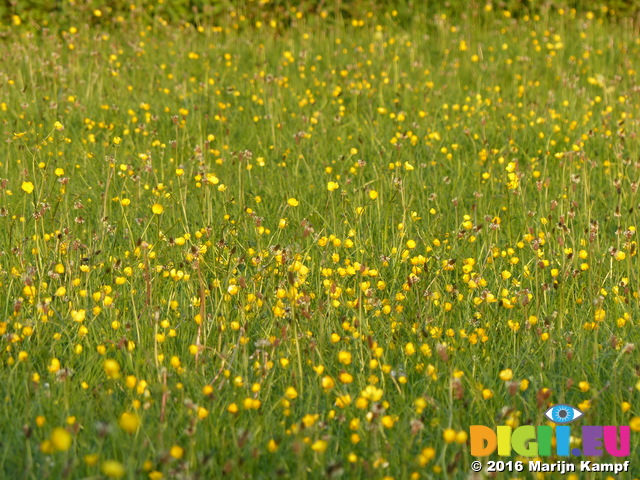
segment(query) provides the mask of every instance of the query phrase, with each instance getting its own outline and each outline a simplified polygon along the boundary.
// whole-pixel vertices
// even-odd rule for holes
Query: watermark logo
[[[583,416],[583,412],[569,405],[563,404],[557,404],[546,410],[545,415],[548,419],[557,424],[555,429],[547,425],[536,426],[530,425],[524,425],[514,429],[509,426],[497,426],[495,430],[487,426],[481,425],[474,425],[470,427],[470,448],[472,456],[482,457],[492,455],[496,450],[499,456],[510,456],[514,453],[524,457],[540,457],[555,455],[562,457],[602,456],[606,453],[614,457],[624,457],[630,455],[630,427],[609,425],[603,426],[581,426],[582,448],[571,448],[570,443],[571,436],[576,434],[567,424]],[[555,449],[551,447],[555,436]]]
[[[618,463],[598,463],[591,460],[559,460],[549,463],[532,457],[548,457],[554,455],[558,457],[599,457],[607,454],[617,458],[630,456],[630,426],[601,425],[581,426],[581,448],[571,448],[572,429],[568,424],[585,415],[580,410],[566,404],[557,404],[547,409],[544,414],[548,419],[556,424],[555,428],[548,425],[535,426],[531,425],[524,425],[514,429],[509,426],[497,426],[495,430],[483,425],[474,425],[470,427],[470,445],[471,455],[477,457],[486,457],[497,451],[499,457],[508,457],[514,454],[531,459],[527,462],[520,460],[492,460],[484,462],[475,459],[470,465],[472,471],[479,472],[486,468],[487,473],[504,472],[523,472],[526,468],[530,472],[553,472],[563,475],[568,472],[611,472],[615,474],[629,471],[630,461]]]

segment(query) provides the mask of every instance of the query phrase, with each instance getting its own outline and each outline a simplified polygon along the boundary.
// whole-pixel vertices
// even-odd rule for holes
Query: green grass
[[[1,344],[0,470],[8,478],[147,478],[306,478],[333,477],[468,478],[472,459],[465,433],[471,425],[542,425],[548,405],[567,402],[586,413],[575,425],[632,425],[631,452],[639,450],[640,378],[637,349],[640,319],[637,232],[639,222],[638,75],[640,44],[630,22],[596,14],[544,9],[539,16],[512,18],[503,11],[479,11],[469,18],[415,14],[407,25],[383,13],[347,21],[319,15],[255,26],[235,15],[199,27],[145,24],[133,17],[111,25],[40,31],[24,24],[11,26],[0,48],[0,224]],[[124,412],[135,412],[134,420],[118,422]],[[602,478],[586,472],[575,478]]]

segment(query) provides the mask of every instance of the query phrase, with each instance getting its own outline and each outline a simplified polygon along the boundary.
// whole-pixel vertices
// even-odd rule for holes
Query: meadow
[[[375,479],[488,478],[470,471],[469,426],[554,425],[543,415],[550,405],[566,403],[584,412],[583,425],[628,425],[631,429],[631,472],[620,479],[640,476],[640,269],[638,263],[640,155],[640,42],[637,24],[602,7],[587,11],[546,7],[534,12],[514,12],[487,4],[465,12],[380,10],[344,17],[330,9],[310,12],[291,8],[280,15],[249,16],[234,10],[182,25],[132,11],[119,15],[96,9],[90,22],[46,25],[15,14],[0,35],[0,398],[0,475],[5,478],[370,478]],[[492,478],[559,478],[522,472]],[[583,472],[564,479],[614,478]]]

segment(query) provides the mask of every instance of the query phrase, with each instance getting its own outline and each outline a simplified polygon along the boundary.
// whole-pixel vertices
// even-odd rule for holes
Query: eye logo
[[[563,404],[560,404],[550,407],[544,414],[547,418],[555,423],[562,424],[569,423],[584,415],[584,413],[577,409],[569,405]]]

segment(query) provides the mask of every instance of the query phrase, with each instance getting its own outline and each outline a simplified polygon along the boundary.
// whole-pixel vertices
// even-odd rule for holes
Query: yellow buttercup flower
[[[126,432],[130,434],[136,433],[141,423],[139,417],[134,413],[124,412],[120,417],[119,422],[119,426]]]
[[[52,432],[50,439],[52,447],[57,451],[67,451],[71,446],[72,440],[72,436],[68,431],[61,427],[56,427]]]
[[[172,446],[169,453],[173,458],[178,459],[182,458],[184,454],[184,449],[177,445],[173,445],[175,446]]]
[[[104,475],[110,478],[120,478],[124,476],[126,472],[124,466],[120,462],[113,460],[108,460],[103,462],[101,466],[101,470]]]
[[[106,359],[103,364],[103,368],[108,377],[114,379],[119,379],[120,375],[121,368],[117,361],[112,359]]]
[[[327,441],[323,440],[318,440],[311,445],[311,449],[316,452],[321,453],[325,452],[328,446],[328,445]]]
[[[34,185],[33,183],[29,181],[24,181],[26,182],[22,182],[21,189],[28,194],[31,194],[34,190]]]
[[[152,212],[156,215],[160,215],[164,212],[164,208],[162,205],[155,203],[152,207]]]

